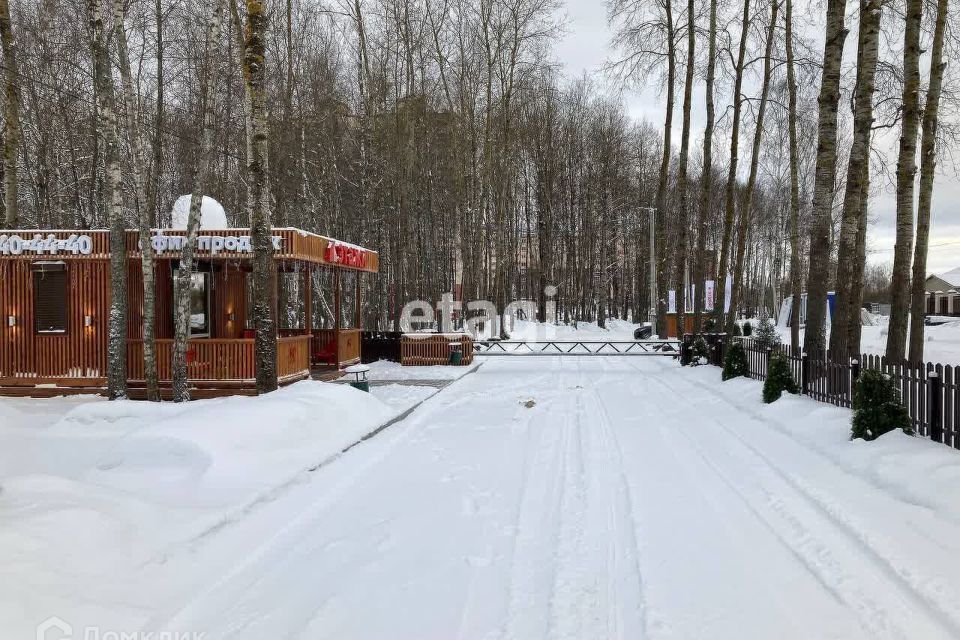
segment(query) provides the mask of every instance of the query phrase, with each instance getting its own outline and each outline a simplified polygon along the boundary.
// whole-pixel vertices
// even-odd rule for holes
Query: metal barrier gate
[[[603,341],[553,340],[538,342],[514,341],[493,341],[474,342],[475,356],[515,356],[520,357],[543,356],[576,356],[580,357],[599,356],[660,356],[679,357],[681,344],[679,340],[626,340],[622,341],[610,340]]]

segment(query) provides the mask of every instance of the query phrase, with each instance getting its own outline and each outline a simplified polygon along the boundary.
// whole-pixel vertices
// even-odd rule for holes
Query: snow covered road
[[[960,523],[956,509],[921,502],[854,462],[839,461],[789,430],[785,416],[798,413],[830,423],[845,413],[795,397],[783,400],[777,413],[761,407],[758,384],[741,380],[721,385],[717,369],[681,370],[673,361],[659,358],[506,358],[487,362],[479,372],[451,386],[404,422],[326,468],[298,495],[295,514],[289,499],[272,506],[281,522],[226,574],[181,608],[160,613],[144,628],[205,630],[210,637],[411,639],[496,638],[960,638]],[[957,455],[914,440],[895,445],[920,447],[922,455]],[[859,444],[845,443],[855,455]]]

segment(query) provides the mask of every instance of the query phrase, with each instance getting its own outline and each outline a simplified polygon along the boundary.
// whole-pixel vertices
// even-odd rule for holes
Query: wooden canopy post
[[[354,328],[362,330],[362,309],[361,296],[362,292],[361,287],[361,276],[360,272],[354,272],[355,282],[355,326]]]
[[[304,272],[304,297],[305,311],[304,322],[307,335],[312,335],[313,328],[312,305],[313,307],[312,294],[312,268],[308,263]]]
[[[341,329],[341,274],[339,269],[335,268],[334,273],[333,285],[334,291],[334,330],[338,340]]]

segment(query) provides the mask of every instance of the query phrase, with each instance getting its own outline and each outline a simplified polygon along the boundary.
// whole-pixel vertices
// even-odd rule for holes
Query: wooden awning
[[[18,259],[35,260],[45,259],[70,260],[108,260],[110,256],[109,232],[105,230],[0,230],[0,260]],[[331,238],[292,228],[274,228],[272,232],[275,259],[297,261],[357,271],[377,273],[379,265],[378,252]],[[252,258],[250,230],[243,228],[218,230],[201,229],[198,235],[196,258],[204,260],[248,260]],[[176,259],[180,256],[183,238],[186,234],[185,230],[157,229],[152,232],[152,243],[158,259]],[[126,243],[129,258],[140,258],[139,233],[128,229]]]

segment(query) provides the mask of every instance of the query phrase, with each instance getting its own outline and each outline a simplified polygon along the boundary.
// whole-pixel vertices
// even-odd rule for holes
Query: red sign
[[[325,255],[325,259],[328,263],[339,264],[350,267],[359,268],[366,268],[368,259],[367,253],[362,248],[341,244],[330,240],[326,248]]]

